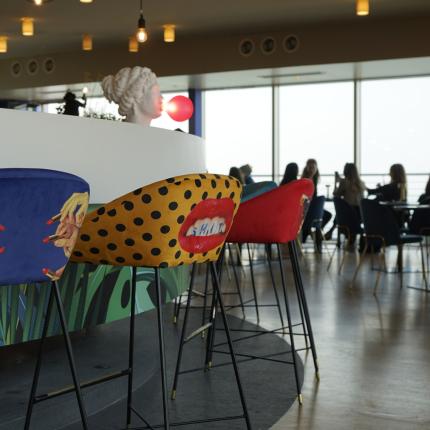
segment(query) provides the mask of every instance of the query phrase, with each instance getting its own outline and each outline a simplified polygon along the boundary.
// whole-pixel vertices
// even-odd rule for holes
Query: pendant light
[[[139,45],[135,35],[129,37],[129,52],[135,53],[138,52],[138,45]]]
[[[8,46],[7,44],[8,38],[5,36],[0,36],[0,53],[7,53]]]
[[[163,26],[164,30],[164,41],[167,43],[171,43],[175,41],[175,25],[169,24],[167,24]]]
[[[80,0],[81,3],[92,3],[93,0]]]
[[[356,0],[356,12],[358,16],[365,16],[369,15],[369,8],[370,10],[369,1],[371,0]]]
[[[92,36],[88,34],[84,34],[82,37],[82,50],[87,51],[92,51],[93,45],[93,43]]]
[[[28,17],[24,17],[21,19],[22,25],[22,35],[27,36],[33,36],[34,34],[34,18]]]
[[[146,23],[144,17],[143,18],[142,0],[140,0],[140,15],[138,21],[138,28],[136,34],[136,38],[139,43],[143,43],[147,40]]]

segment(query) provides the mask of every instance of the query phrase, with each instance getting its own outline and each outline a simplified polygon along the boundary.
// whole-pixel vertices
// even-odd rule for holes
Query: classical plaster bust
[[[161,115],[162,107],[162,99],[156,76],[149,68],[145,67],[136,66],[132,68],[122,68],[115,76],[109,75],[103,79],[102,84],[104,95],[109,101],[113,101],[119,105],[119,114],[126,117],[125,121],[138,124],[145,126],[150,126],[151,121]]]

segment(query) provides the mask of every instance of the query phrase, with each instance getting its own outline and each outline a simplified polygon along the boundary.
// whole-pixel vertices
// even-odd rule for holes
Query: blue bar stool
[[[34,404],[55,397],[51,394],[37,395],[37,389],[41,365],[43,346],[47,333],[50,318],[55,300],[58,311],[74,386],[69,391],[75,391],[84,429],[88,428],[86,417],[63,306],[57,282],[60,278],[71,254],[88,206],[89,186],[85,181],[74,175],[54,170],[9,168],[0,170],[0,285],[44,282],[51,281],[51,291],[44,324],[25,422],[25,430],[29,430]]]

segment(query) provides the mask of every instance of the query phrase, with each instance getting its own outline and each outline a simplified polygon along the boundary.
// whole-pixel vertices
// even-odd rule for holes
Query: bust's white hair
[[[136,66],[132,68],[127,67],[120,69],[116,75],[108,75],[103,79],[102,84],[104,95],[110,102],[113,101],[119,105],[118,114],[125,116],[130,113],[135,103],[139,103],[142,99],[151,89],[157,82],[157,77],[149,68],[145,67]]]

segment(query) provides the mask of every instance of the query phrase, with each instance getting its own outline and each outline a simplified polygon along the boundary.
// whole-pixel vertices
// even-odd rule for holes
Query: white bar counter
[[[190,173],[201,173],[206,171],[205,150],[204,140],[196,136],[181,132],[149,127],[123,122],[52,114],[0,109],[0,145],[1,151],[0,168],[13,167],[28,167],[53,169],[75,174],[86,180],[90,185],[91,203],[106,203],[121,195],[147,184],[170,177]]]

